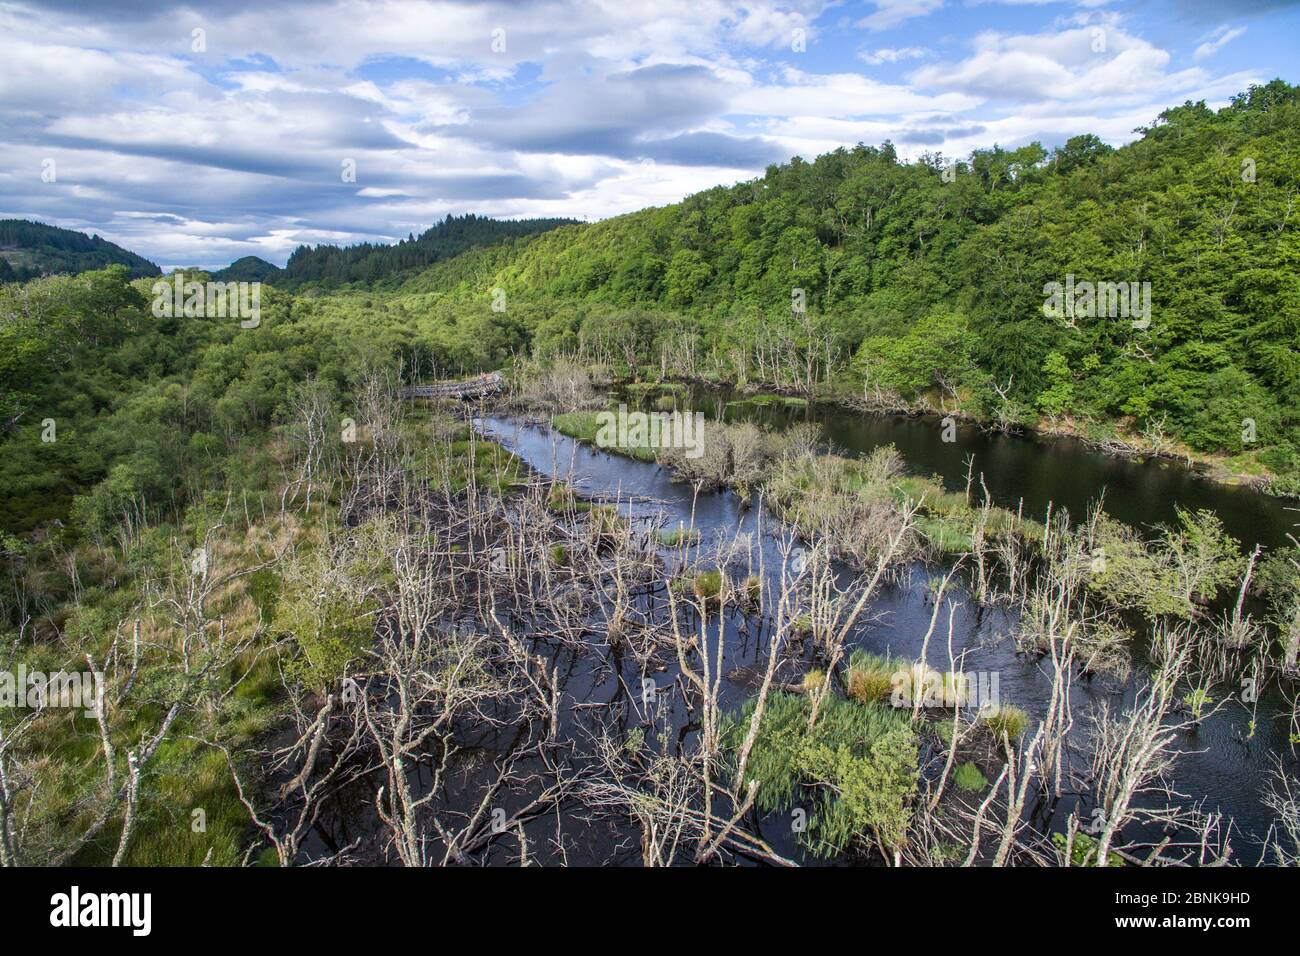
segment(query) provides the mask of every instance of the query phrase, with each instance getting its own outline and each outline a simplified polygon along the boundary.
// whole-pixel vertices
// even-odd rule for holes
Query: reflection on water
[[[822,422],[829,437],[847,450],[862,452],[881,444],[893,442],[916,472],[941,474],[952,488],[965,486],[965,457],[972,452],[996,501],[1014,508],[1022,500],[1027,514],[1041,516],[1051,501],[1078,513],[1104,492],[1107,510],[1120,519],[1146,525],[1173,518],[1175,505],[1213,508],[1244,543],[1284,544],[1286,510],[1280,500],[1202,481],[1182,469],[1115,460],[1093,452],[1078,442],[1044,443],[959,429],[956,445],[943,445],[937,424],[923,419],[857,416],[839,409],[727,405],[717,392],[701,392],[690,407],[712,414],[751,418],[778,428],[809,417]],[[673,482],[667,470],[581,445],[545,427],[489,418],[479,426],[543,474],[568,479],[585,494],[622,500],[627,513],[653,517],[667,528],[693,524],[707,541],[748,532],[762,552],[770,578],[780,568],[779,525],[756,509],[745,509],[730,492],[695,495],[691,486]],[[1234,701],[1183,738],[1173,784],[1187,799],[1232,817],[1241,831],[1235,841],[1238,863],[1257,860],[1256,842],[1271,824],[1271,813],[1262,805],[1260,790],[1272,753],[1288,753],[1283,701],[1275,690],[1262,695],[1256,715]],[[1016,656],[1008,636],[1015,626],[1015,616],[1003,609],[981,609],[958,589],[953,647],[966,655],[964,670],[997,672],[1002,702],[1019,705],[1035,716],[1042,714],[1051,679],[1036,662]],[[933,607],[929,584],[943,569],[917,565],[878,596],[869,619],[852,635],[851,644],[908,658],[917,658]],[[726,703],[737,706],[751,691],[744,669],[762,666],[763,643],[743,620],[728,624]],[[1081,715],[1090,705],[1106,700],[1122,708],[1135,689],[1081,681],[1075,684],[1076,735],[1087,732]],[[771,814],[764,820],[763,835],[782,853],[801,857],[782,814]],[[617,681],[609,674],[606,688],[582,678],[565,688],[566,695],[617,693]],[[930,665],[946,669],[946,650],[941,661],[932,651]],[[1073,807],[1068,800],[1057,809],[1057,822]]]
[[[1241,487],[1219,484],[1174,461],[1126,459],[1104,454],[1073,438],[1052,439],[990,433],[970,424],[957,423],[955,443],[942,442],[943,425],[937,416],[867,415],[837,406],[752,402],[728,390],[695,387],[682,402],[713,417],[751,421],[779,429],[799,420],[819,422],[828,441],[851,453],[865,453],[881,445],[894,443],[914,474],[939,475],[953,491],[965,487],[968,457],[973,455],[976,475],[981,474],[996,504],[1014,510],[1023,503],[1026,516],[1041,519],[1050,503],[1081,517],[1096,500],[1104,500],[1105,511],[1120,521],[1142,528],[1175,520],[1175,508],[1213,510],[1248,552],[1257,542],[1267,548],[1287,546],[1287,531],[1297,532],[1300,503]]]

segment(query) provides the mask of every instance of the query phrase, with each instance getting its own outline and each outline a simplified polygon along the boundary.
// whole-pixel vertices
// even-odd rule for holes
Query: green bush
[[[1098,847],[1095,838],[1083,833],[1076,833],[1073,842],[1070,865],[1089,867],[1095,865]],[[1052,842],[1060,854],[1064,857],[1067,844],[1067,835],[1058,832],[1052,834]],[[1117,854],[1113,852],[1108,854],[1107,867],[1124,867],[1125,861]]]
[[[746,773],[759,783],[757,805],[764,810],[785,809],[806,798],[814,808],[801,839],[814,855],[833,858],[852,846],[879,846],[889,850],[903,845],[911,817],[911,804],[917,789],[918,742],[906,715],[879,704],[864,705],[834,695],[826,697],[816,725],[808,728],[811,700],[802,694],[778,693],[770,695]],[[754,706],[753,699],[730,720],[724,732],[724,745],[734,750],[747,733]]]
[[[987,778],[973,762],[964,762],[958,766],[952,779],[958,788],[967,792],[980,792],[989,784]]]
[[[1004,736],[1013,743],[1023,735],[1029,725],[1029,716],[1024,710],[1013,705],[1002,705],[994,711],[981,717],[981,722],[997,741],[1001,742]]]
[[[721,596],[724,580],[720,569],[710,569],[696,574],[693,584],[693,591],[697,598],[707,601],[716,601]]]

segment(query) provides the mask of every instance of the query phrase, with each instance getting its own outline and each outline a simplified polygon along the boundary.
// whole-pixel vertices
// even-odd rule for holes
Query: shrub
[[[1029,721],[1029,715],[1022,709],[1012,705],[1004,705],[991,713],[980,718],[991,734],[1000,742],[1004,736],[1011,741],[1017,740],[1027,729]]]
[[[723,586],[723,576],[720,569],[713,569],[700,572],[694,577],[693,590],[696,597],[706,601],[714,601],[720,598]]]
[[[1098,523],[1098,537],[1106,562],[1089,580],[1089,585],[1117,607],[1138,607],[1151,619],[1166,615],[1189,619],[1196,616],[1198,603],[1212,600],[1225,586],[1236,583],[1244,563],[1238,542],[1224,531],[1222,522],[1213,512],[1202,510],[1193,513],[1178,509],[1176,524],[1159,526],[1157,541],[1148,544],[1138,531],[1103,515]]]
[[[349,587],[351,577],[372,572],[359,557],[347,563],[321,548],[299,554],[282,565],[283,589],[275,610],[272,627],[276,632],[291,636],[298,653],[285,668],[292,676],[313,690],[324,691],[344,673],[349,663],[361,656],[373,639],[372,614],[376,607],[373,599],[358,600],[356,587]]]
[[[917,785],[918,744],[907,715],[878,704],[862,705],[838,696],[827,696],[815,726],[808,727],[811,699],[800,694],[776,693],[770,696],[746,772],[760,784],[756,800],[761,810],[792,807],[800,788],[810,787],[807,797],[813,804],[808,829],[799,837],[815,856],[835,857],[851,846],[876,844],[890,850],[902,845],[905,839]],[[754,705],[753,699],[724,728],[724,745],[734,750],[746,736]]]
[[[982,791],[988,784],[987,778],[974,763],[968,761],[959,765],[954,775],[953,780],[956,786],[963,791],[972,792]]]
[[[1083,833],[1076,833],[1071,850],[1070,865],[1083,867],[1094,866],[1097,858],[1097,842],[1095,838]],[[1052,842],[1063,858],[1067,845],[1067,838],[1064,833],[1052,833]],[[1107,867],[1121,867],[1125,865],[1123,858],[1112,852],[1108,854]]]
[[[888,658],[873,654],[860,649],[854,651],[850,658],[846,681],[848,695],[862,704],[889,700],[893,687],[893,675],[897,666]]]

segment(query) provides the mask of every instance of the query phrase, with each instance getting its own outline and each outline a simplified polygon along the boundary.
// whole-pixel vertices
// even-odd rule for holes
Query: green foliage
[[[212,272],[211,277],[214,281],[274,282],[282,271],[271,263],[256,256],[245,256],[235,261],[225,268]]]
[[[1202,718],[1205,708],[1214,702],[1207,688],[1201,687],[1195,687],[1185,694],[1182,700],[1183,705],[1190,711],[1194,721],[1198,721]]]
[[[419,269],[479,246],[490,245],[508,239],[525,237],[563,226],[575,224],[575,220],[558,218],[517,220],[495,220],[470,213],[459,217],[450,215],[417,237],[412,236],[393,245],[365,243],[343,248],[326,244],[314,247],[300,246],[290,257],[283,272],[266,278],[290,287],[312,282],[328,287],[351,283],[373,283],[402,273]]]
[[[1005,738],[1013,744],[1022,736],[1028,727],[1030,717],[1024,710],[1013,705],[1002,705],[992,712],[981,716],[980,720],[996,741],[1001,742]]]
[[[119,264],[128,267],[133,278],[162,275],[157,265],[98,236],[26,220],[8,219],[0,221],[0,282],[19,282],[49,274],[75,274]]]
[[[965,317],[954,312],[937,312],[928,315],[913,325],[904,334],[875,336],[863,342],[856,359],[868,383],[877,383],[890,390],[908,397],[935,386],[952,388],[967,379],[973,368],[971,358],[974,342]]]
[[[1096,865],[1098,848],[1096,839],[1084,833],[1075,833],[1071,853],[1070,865],[1088,867]],[[1068,841],[1065,834],[1057,832],[1052,834],[1052,841],[1058,852],[1064,857]],[[1123,858],[1116,853],[1110,852],[1106,863],[1107,867],[1121,867],[1125,865]]]
[[[760,784],[756,802],[764,810],[786,809],[811,799],[807,831],[800,836],[813,854],[824,857],[836,856],[854,844],[873,844],[887,851],[904,843],[917,785],[917,740],[906,716],[879,704],[864,705],[832,695],[827,697],[815,726],[809,729],[810,703],[805,695],[778,693],[770,695],[746,772]],[[747,732],[755,703],[751,700],[729,723],[725,733],[726,746],[736,748]]]
[[[1046,356],[1042,369],[1049,386],[1037,396],[1037,404],[1041,411],[1050,417],[1057,417],[1065,414],[1072,409],[1075,399],[1075,388],[1071,371],[1066,359],[1060,352],[1052,351]]]
[[[973,793],[983,791],[988,785],[988,780],[978,767],[972,762],[967,761],[960,764],[953,775],[953,782],[960,790]]]
[[[348,664],[360,657],[372,639],[373,628],[369,620],[362,616],[363,608],[336,595],[316,600],[297,599],[285,601],[277,613],[274,623],[277,629],[292,635],[302,655],[292,661],[288,671],[305,685],[319,691],[325,691],[343,675]]]
[[[382,523],[372,522],[349,531],[342,542],[334,548],[317,547],[294,555],[280,566],[282,585],[273,620],[273,630],[291,637],[298,652],[287,665],[287,672],[305,686],[322,693],[330,688],[346,671],[349,664],[358,659],[373,642],[373,615],[378,603],[370,595],[388,576],[382,562],[381,544],[386,529]]]
[[[1223,588],[1237,581],[1245,563],[1238,542],[1224,531],[1221,520],[1213,512],[1202,510],[1193,513],[1179,509],[1176,525],[1158,527],[1155,541],[1145,541],[1137,531],[1103,515],[1097,525],[1097,539],[1103,559],[1088,584],[1117,606],[1142,609],[1151,619],[1167,615],[1185,619],[1195,616],[1199,604],[1213,599]]]
[[[1258,565],[1254,579],[1256,589],[1275,609],[1289,610],[1294,606],[1300,606],[1300,546],[1268,552]]]

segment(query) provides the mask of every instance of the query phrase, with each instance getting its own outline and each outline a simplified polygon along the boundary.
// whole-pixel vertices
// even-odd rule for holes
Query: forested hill
[[[231,281],[266,282],[274,282],[283,271],[271,263],[256,256],[245,256],[235,261],[229,266],[211,274],[212,280],[227,282]]]
[[[157,265],[100,237],[27,220],[8,219],[0,221],[0,281],[20,281],[46,274],[75,274],[116,264],[126,265],[134,278],[160,275],[161,271]]]
[[[391,245],[365,243],[347,247],[324,245],[314,247],[300,246],[289,259],[279,281],[290,287],[309,283],[329,287],[352,283],[375,283],[405,272],[420,269],[475,248],[533,235],[576,222],[570,219],[550,218],[514,220],[497,220],[472,214],[449,216],[417,237],[409,235],[407,239]]]
[[[1274,445],[1274,465],[1294,469],[1300,389],[1300,115],[1296,88],[1277,80],[1237,96],[1220,112],[1192,102],[1164,112],[1132,143],[1115,150],[1084,132],[1050,154],[1038,145],[980,151],[951,169],[943,159],[901,163],[891,145],[857,147],[769,168],[760,179],[583,227],[560,229],[513,248],[488,249],[441,264],[409,283],[406,292],[416,298],[480,298],[500,286],[516,301],[585,302],[677,312],[688,317],[703,352],[738,354],[785,321],[796,346],[808,347],[808,328],[790,318],[793,289],[803,289],[814,328],[830,335],[858,375],[906,395],[946,383],[977,406],[998,384],[1028,416],[1134,422],[1135,429],[1160,425],[1199,450],[1242,451],[1242,419],[1254,420],[1259,441]],[[1044,315],[1046,284],[1079,281],[1150,282],[1150,326],[1139,330],[1122,317],[1055,319]],[[556,341],[582,333],[556,318],[539,332]]]

